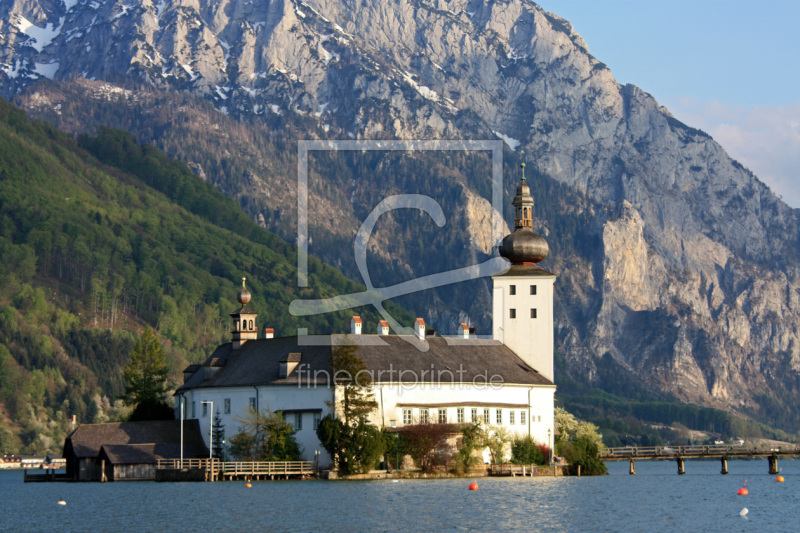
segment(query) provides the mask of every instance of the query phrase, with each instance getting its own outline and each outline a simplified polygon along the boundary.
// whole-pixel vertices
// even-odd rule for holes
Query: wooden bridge
[[[599,458],[604,461],[630,460],[630,474],[635,475],[635,462],[638,458],[642,460],[655,459],[675,459],[678,466],[678,474],[685,474],[684,460],[692,458],[719,458],[721,462],[721,474],[728,474],[728,467],[727,462],[729,458],[760,457],[767,457],[768,461],[769,474],[778,474],[778,456],[800,456],[800,445],[782,446],[709,445],[693,445],[689,446],[622,447],[606,448]]]
[[[158,470],[187,471],[202,471],[205,481],[245,479],[250,480],[281,479],[288,479],[294,477],[312,476],[318,474],[318,464],[314,461],[269,461],[247,462],[224,462],[216,459],[167,459],[159,460],[156,466]]]

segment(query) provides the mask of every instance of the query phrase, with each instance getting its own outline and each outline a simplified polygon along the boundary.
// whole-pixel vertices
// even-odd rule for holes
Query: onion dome
[[[521,163],[522,173],[521,181],[517,188],[516,194],[512,203],[515,208],[515,231],[504,238],[499,248],[500,255],[515,264],[535,264],[545,259],[549,252],[549,247],[545,239],[532,230],[532,208],[534,203],[530,193],[530,189],[526,183],[524,172],[525,163]]]
[[[242,278],[242,288],[237,295],[237,299],[243,306],[250,302],[251,298],[251,292],[246,288],[245,284],[246,278]]]

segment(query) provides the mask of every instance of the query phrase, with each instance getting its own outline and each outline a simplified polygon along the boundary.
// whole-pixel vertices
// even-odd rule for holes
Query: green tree
[[[235,418],[240,425],[238,433],[230,439],[230,450],[233,456],[240,460],[249,461],[294,461],[299,460],[301,451],[294,437],[295,430],[284,418],[281,413],[275,413],[267,411],[257,411],[250,407],[244,416]]]
[[[168,387],[167,377],[169,372],[169,368],[162,345],[155,332],[149,328],[145,328],[131,351],[130,359],[123,372],[123,379],[125,383],[124,393],[121,398],[127,406],[136,406],[130,420],[154,420],[175,418],[172,409],[164,400]]]
[[[219,410],[217,410],[214,416],[212,429],[213,433],[213,454],[215,457],[225,459],[226,454],[225,445],[225,428]]]
[[[342,474],[353,474],[368,471],[377,465],[386,448],[385,436],[378,428],[367,421],[369,416],[377,407],[372,388],[372,378],[364,362],[358,355],[358,346],[350,344],[346,344],[333,349],[331,362],[334,373],[333,379],[340,401],[332,406],[338,417],[328,415],[322,419],[317,431],[320,441],[333,459]]]
[[[463,473],[467,472],[478,463],[482,463],[482,459],[476,455],[476,452],[481,451],[485,449],[485,439],[483,427],[478,423],[465,424],[461,429],[461,447],[455,455],[457,469]]]
[[[511,440],[508,430],[506,428],[499,426],[486,428],[485,432],[484,443],[489,450],[493,464],[499,464],[505,461],[505,449]]]
[[[358,345],[346,344],[337,347],[333,350],[332,357],[333,381],[341,392],[341,398],[340,406],[342,418],[345,425],[353,427],[359,425],[361,421],[375,410],[378,405],[374,398],[374,393],[372,389],[372,377],[364,362],[358,355]]]
[[[599,459],[600,449],[594,440],[586,436],[580,436],[566,443],[563,447],[563,454],[569,466],[569,471],[571,475],[577,475],[579,466],[582,475],[601,475],[607,473],[606,465],[603,461]]]

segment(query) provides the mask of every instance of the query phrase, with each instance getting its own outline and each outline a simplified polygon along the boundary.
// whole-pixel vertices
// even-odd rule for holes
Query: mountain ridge
[[[797,397],[800,366],[800,292],[798,215],[703,132],[677,120],[650,95],[633,85],[620,85],[566,20],[523,0],[366,2],[352,5],[327,0],[277,1],[259,5],[233,1],[143,2],[134,9],[116,1],[64,5],[58,2],[1,1],[0,89],[32,114],[62,124],[71,120],[80,128],[81,109],[57,113],[69,105],[42,88],[50,83],[68,87],[87,77],[133,95],[147,94],[137,86],[171,92],[186,103],[186,92],[214,107],[192,126],[205,143],[221,142],[230,155],[198,155],[199,148],[177,147],[170,133],[184,126],[165,123],[160,131],[127,116],[109,118],[182,159],[240,203],[252,217],[288,238],[291,234],[294,159],[292,141],[303,138],[504,139],[509,163],[519,163],[519,147],[545,184],[550,177],[570,190],[552,200],[566,209],[575,201],[586,243],[550,261],[564,283],[556,330],[565,373],[602,387],[605,355],[644,383],[688,401],[767,417],[764,406],[791,406]],[[395,163],[332,161],[342,170],[339,176],[316,169],[320,182],[311,193],[333,216],[311,218],[320,256],[354,275],[340,251],[360,222],[358,216],[384,189],[376,173]],[[486,325],[487,285],[478,283],[464,290],[477,295],[472,302],[457,294],[422,295],[415,302],[446,330],[460,319]],[[422,272],[427,267],[424,246],[395,247],[388,227],[377,238],[386,259],[377,269],[388,278]],[[462,201],[451,184],[457,182],[477,194],[477,180],[466,171],[427,164],[414,167],[422,184],[449,202]],[[11,19],[21,14],[40,28],[61,28],[34,43]],[[458,236],[446,255],[483,258],[469,238]],[[50,72],[54,81],[33,86],[25,73]],[[265,141],[229,141],[238,127],[242,137],[264,136]],[[416,237],[440,245],[431,229],[420,229]],[[506,170],[504,188],[508,196],[517,175]],[[537,219],[538,229],[546,234],[554,216]],[[538,197],[535,212],[550,209],[549,198]],[[453,224],[470,227],[462,215],[453,211]],[[550,240],[570,240],[575,234],[565,230]],[[396,183],[417,186],[410,176]],[[98,107],[87,98],[86,109]]]

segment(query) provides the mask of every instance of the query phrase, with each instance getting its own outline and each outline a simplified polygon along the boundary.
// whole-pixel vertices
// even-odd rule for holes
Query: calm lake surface
[[[478,491],[468,491],[468,479],[349,481],[255,481],[250,489],[241,482],[195,483],[22,483],[22,472],[0,471],[0,499],[3,509],[0,532],[45,532],[288,531],[549,531],[561,532],[593,531],[759,531],[800,531],[800,461],[778,460],[785,483],[768,474],[767,460],[729,460],[729,476],[719,475],[720,461],[686,460],[686,475],[679,477],[675,461],[637,461],[635,476],[628,476],[628,462],[609,462],[610,476],[586,478],[480,478]],[[745,477],[749,494],[745,496],[736,495]],[[744,506],[750,511],[744,519],[739,515]],[[64,499],[66,506],[56,504]]]

